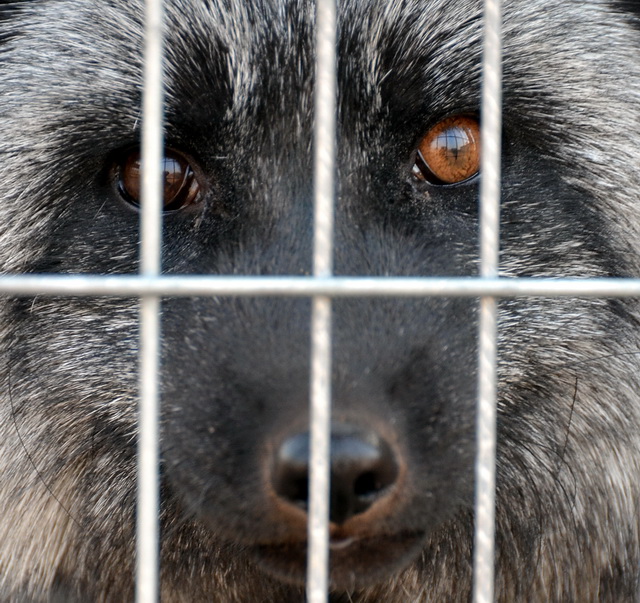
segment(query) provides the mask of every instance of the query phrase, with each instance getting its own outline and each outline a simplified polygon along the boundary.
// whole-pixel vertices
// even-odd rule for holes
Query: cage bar
[[[307,586],[307,599],[309,603],[320,603],[327,601],[329,586],[329,510],[331,390],[331,298],[326,295],[315,295],[312,300],[311,344],[310,455]],[[314,240],[313,273],[315,278],[329,278],[333,270],[333,242],[335,174],[336,92],[336,0],[318,0],[316,6],[316,51],[314,147]]]
[[[476,479],[473,599],[475,603],[492,603],[494,599],[495,510],[496,431],[497,398],[497,299],[492,296],[484,296],[480,298],[478,356],[478,394],[476,424],[476,454],[475,473]],[[482,148],[480,198],[480,273],[482,278],[494,278],[498,277],[499,251],[499,213],[501,177],[502,79],[501,6],[500,0],[484,0],[484,37],[482,77],[481,136]]]
[[[146,295],[169,296],[262,296],[307,297],[318,295],[334,297],[403,297],[450,296],[471,297],[490,296],[502,298],[543,297],[617,298],[640,297],[640,278],[536,278],[418,277],[333,277],[329,278],[257,276],[253,277],[173,275],[154,277],[125,275],[120,276],[66,275],[0,275],[0,295],[22,296],[51,295],[130,297]]]
[[[136,603],[155,603],[159,598],[159,430],[158,388],[160,335],[160,299],[156,294],[142,294],[140,301],[140,398],[138,428],[138,476],[136,556]],[[146,277],[158,276],[161,268],[162,198],[163,118],[163,17],[162,0],[146,0],[145,17],[144,78],[142,128],[142,180],[140,274]]]

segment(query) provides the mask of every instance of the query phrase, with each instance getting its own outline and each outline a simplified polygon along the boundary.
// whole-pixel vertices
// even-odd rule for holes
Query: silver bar
[[[496,332],[496,298],[484,296],[480,299],[478,367],[478,396],[476,426],[476,437],[477,447],[475,467],[476,483],[475,518],[474,575],[474,603],[493,603],[494,583],[494,566],[495,490],[496,418]]]
[[[140,300],[140,398],[139,413],[137,523],[136,548],[137,552],[136,603],[156,603],[159,599],[159,430],[158,389],[160,334],[160,298],[153,293],[143,293]],[[145,12],[144,83],[142,129],[142,169],[141,240],[140,273],[145,277],[153,278],[159,275],[161,266],[162,206],[163,189],[162,176],[163,140],[163,58],[163,17],[161,0],[146,0]]]
[[[310,491],[308,537],[307,596],[308,603],[322,603],[327,601],[329,573],[329,499],[330,477],[331,365],[331,298],[317,295],[313,298],[312,315],[311,399],[310,428],[311,437],[310,456]]]
[[[53,275],[49,276],[18,275],[14,276],[0,276],[0,295],[25,296],[43,295],[52,296],[63,295],[88,296],[129,297],[148,295],[172,297],[195,296],[271,296],[294,297],[324,296],[337,297],[395,297],[448,296],[471,297],[489,296],[498,297],[552,297],[617,298],[640,297],[640,279],[608,278],[578,279],[510,278],[480,279],[473,277],[439,278],[349,277],[316,278],[304,277],[172,276],[149,277],[129,276],[71,276]]]
[[[159,504],[158,451],[159,436],[158,431],[158,356],[160,331],[159,318],[159,298],[155,296],[146,296],[141,299],[140,320],[140,399],[138,423],[138,479],[136,548],[137,554],[136,599],[137,603],[154,603],[158,602],[159,550]]]
[[[478,356],[478,393],[476,433],[477,449],[475,470],[476,478],[474,568],[473,603],[492,603],[494,598],[495,514],[496,423],[497,361],[497,302],[495,297],[483,296],[480,301]],[[480,200],[480,274],[484,279],[498,277],[499,251],[499,212],[501,177],[502,79],[501,0],[485,0],[484,11],[484,43],[482,71],[483,75],[481,119],[481,142],[482,146]]]
[[[310,490],[308,536],[307,597],[308,603],[322,603],[327,601],[329,580],[329,511],[331,388],[331,298],[325,295],[315,295],[312,304],[311,340],[310,461]],[[315,278],[329,278],[333,270],[333,242],[335,174],[336,98],[336,0],[318,0],[316,7],[316,49],[314,159],[314,239],[313,272]]]
[[[494,278],[498,276],[499,251],[499,228],[501,181],[502,80],[501,11],[501,0],[485,0],[484,31],[484,49],[482,71],[483,77],[481,119],[481,165],[480,200],[480,273],[483,278]]]

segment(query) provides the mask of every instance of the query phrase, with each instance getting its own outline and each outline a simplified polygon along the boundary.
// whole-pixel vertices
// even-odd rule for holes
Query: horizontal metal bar
[[[392,297],[445,296],[475,297],[488,295],[499,297],[608,297],[640,297],[640,279],[606,278],[583,279],[436,277],[338,277],[316,278],[312,277],[196,276],[166,276],[152,277],[132,275],[108,276],[82,275],[2,275],[0,279],[0,295],[30,296],[35,295],[54,295],[130,297],[143,295],[178,296],[289,296],[294,297],[324,295],[333,297],[382,296]]]

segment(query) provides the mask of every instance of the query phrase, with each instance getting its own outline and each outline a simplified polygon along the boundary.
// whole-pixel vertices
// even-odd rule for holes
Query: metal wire
[[[217,295],[232,296],[265,296],[306,297],[320,295],[335,297],[401,297],[452,296],[469,297],[490,296],[503,298],[514,297],[557,297],[612,298],[640,297],[640,279],[612,278],[559,279],[543,278],[497,278],[453,277],[449,278],[431,277],[340,277],[322,278],[300,277],[172,276],[150,277],[138,276],[46,275],[0,275],[0,295],[23,296],[52,295],[130,297],[149,295],[177,297]]]
[[[331,298],[325,295],[315,295],[312,301],[311,347],[310,454],[307,589],[307,600],[311,603],[327,602],[329,578],[329,509],[331,386]],[[335,0],[318,0],[316,7],[316,57],[314,155],[314,242],[313,273],[315,278],[329,278],[333,269],[333,245],[336,108],[336,11]]]
[[[138,429],[138,478],[136,547],[137,551],[136,602],[141,603],[155,603],[159,597],[159,478],[158,474],[159,442],[158,380],[160,336],[160,301],[157,295],[145,293],[140,300],[140,399]],[[141,243],[140,272],[144,277],[155,277],[160,273],[161,261],[162,162],[163,154],[163,88],[162,61],[163,41],[162,37],[163,17],[161,0],[147,0],[145,19],[144,82],[142,131],[142,178]]]
[[[473,599],[475,603],[492,603],[494,598],[495,514],[496,420],[497,362],[496,324],[497,320],[497,303],[495,297],[483,296],[480,300],[478,354],[478,395],[476,425],[477,450],[475,467],[476,483]],[[501,111],[502,80],[501,5],[500,0],[485,0],[484,19],[484,46],[482,72],[483,76],[481,118],[481,138],[482,146],[480,200],[480,272],[482,278],[496,278],[498,274],[499,250],[499,220],[502,116]]]

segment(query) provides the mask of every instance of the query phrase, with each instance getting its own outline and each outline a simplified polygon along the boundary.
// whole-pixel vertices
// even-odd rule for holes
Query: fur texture
[[[496,586],[499,601],[637,601],[640,558],[640,330],[637,300],[534,299],[501,301]],[[305,512],[284,504],[271,485],[281,444],[307,430],[309,307],[308,300],[201,298],[163,301],[162,599],[166,601],[300,601],[303,596]],[[137,301],[123,299],[4,299],[0,307],[1,383],[0,392],[0,599],[8,601],[122,601],[133,596],[137,363]],[[242,274],[307,274],[311,267],[311,170],[313,67],[313,5],[306,0],[168,0],[166,146],[187,156],[202,187],[198,204],[165,217],[163,264],[167,273]],[[604,0],[507,0],[505,8],[504,111],[501,273],[505,276],[637,276],[640,272],[640,26],[636,3]],[[468,601],[471,583],[476,323],[473,299],[363,300],[337,300],[334,305],[334,430],[353,425],[387,443],[398,470],[391,492],[366,510],[332,526],[334,541],[346,545],[332,550],[333,601]],[[31,0],[0,3],[0,268],[3,272],[130,273],[137,271],[138,216],[122,198],[117,167],[140,138],[142,7],[138,0]],[[338,83],[339,87],[336,273],[346,275],[475,275],[477,259],[477,180],[449,187],[418,182],[410,175],[417,145],[429,128],[447,115],[479,113],[481,6],[480,0],[344,0],[339,7]]]

